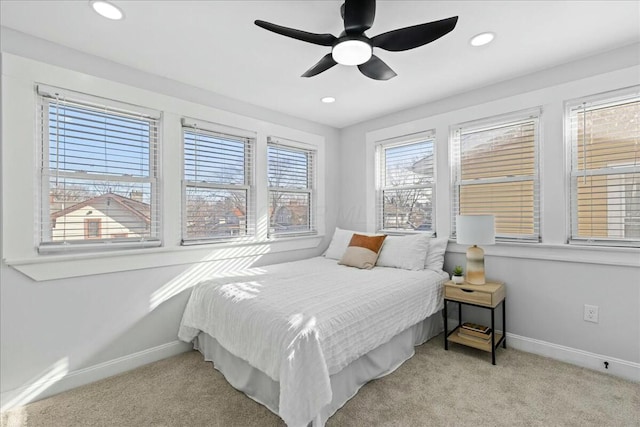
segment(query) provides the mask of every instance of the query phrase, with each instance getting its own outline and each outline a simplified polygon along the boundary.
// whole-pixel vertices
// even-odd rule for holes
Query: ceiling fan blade
[[[389,80],[397,75],[389,66],[376,56],[373,54],[369,61],[365,63],[357,66],[361,72],[366,76],[372,79],[379,80]]]
[[[319,61],[302,75],[302,77],[311,77],[321,73],[336,65],[337,63],[333,58],[331,53],[326,55]]]
[[[345,0],[343,15],[345,30],[347,34],[360,34],[369,29],[373,24],[375,16],[376,3],[375,0]]]
[[[337,39],[336,37],[330,34],[318,34],[290,28],[267,22],[259,20],[257,20],[253,23],[260,27],[278,34],[314,44],[326,46],[332,46]]]
[[[371,39],[374,46],[389,51],[403,51],[415,48],[431,42],[447,34],[455,28],[458,18],[459,17],[455,16],[450,18],[403,28],[387,32],[376,36]]]

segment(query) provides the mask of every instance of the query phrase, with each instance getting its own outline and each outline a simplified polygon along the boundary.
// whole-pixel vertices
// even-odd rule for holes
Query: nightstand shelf
[[[448,350],[448,344],[451,342],[467,346],[492,353],[492,365],[496,364],[495,360],[496,348],[501,345],[506,349],[506,296],[504,283],[500,282],[488,282],[484,285],[474,285],[466,283],[457,284],[450,281],[445,284],[444,307],[444,321],[445,335],[444,340],[445,350]],[[492,336],[490,342],[481,342],[459,336],[458,333],[459,329],[462,324],[462,305],[466,305],[489,309],[491,312],[491,324]],[[458,304],[458,326],[453,330],[449,332],[448,327],[448,318],[447,311],[449,302],[453,302]],[[496,332],[495,325],[495,309],[502,304],[502,333]]]
[[[470,339],[467,339],[458,335],[459,327],[457,327],[447,338],[449,342],[453,342],[488,352],[491,352],[491,343],[489,342],[485,343],[474,341]],[[496,347],[504,335],[501,333],[496,333],[495,337]]]

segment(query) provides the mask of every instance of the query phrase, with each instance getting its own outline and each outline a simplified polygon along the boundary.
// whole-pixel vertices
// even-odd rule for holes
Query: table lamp
[[[467,244],[472,245],[466,252],[467,261],[466,268],[466,276],[465,281],[470,284],[481,285],[485,285],[484,256],[484,251],[476,245],[484,245],[495,244],[495,220],[494,215],[456,215],[456,240],[458,244]]]

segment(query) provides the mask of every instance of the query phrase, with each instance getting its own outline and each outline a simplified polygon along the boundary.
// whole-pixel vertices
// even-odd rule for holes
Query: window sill
[[[5,263],[36,281],[42,281],[151,268],[211,262],[240,258],[253,258],[258,259],[264,255],[283,252],[317,248],[325,236],[315,235],[311,237],[284,238],[243,243],[234,242],[141,249],[134,249],[123,251],[98,252],[89,254],[78,254],[48,255],[25,259],[5,259]]]
[[[534,243],[517,243],[499,242],[494,245],[482,246],[486,256],[557,261],[622,266],[640,267],[640,248],[581,246],[577,245]],[[454,241],[450,241],[446,252],[465,254],[468,246],[458,244]]]

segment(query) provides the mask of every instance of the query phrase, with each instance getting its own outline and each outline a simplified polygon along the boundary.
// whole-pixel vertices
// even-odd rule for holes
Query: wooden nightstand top
[[[456,284],[451,281],[445,282],[445,299],[466,303],[474,304],[489,307],[496,307],[505,297],[505,289],[504,282],[489,281],[483,285],[473,285],[468,283]]]

